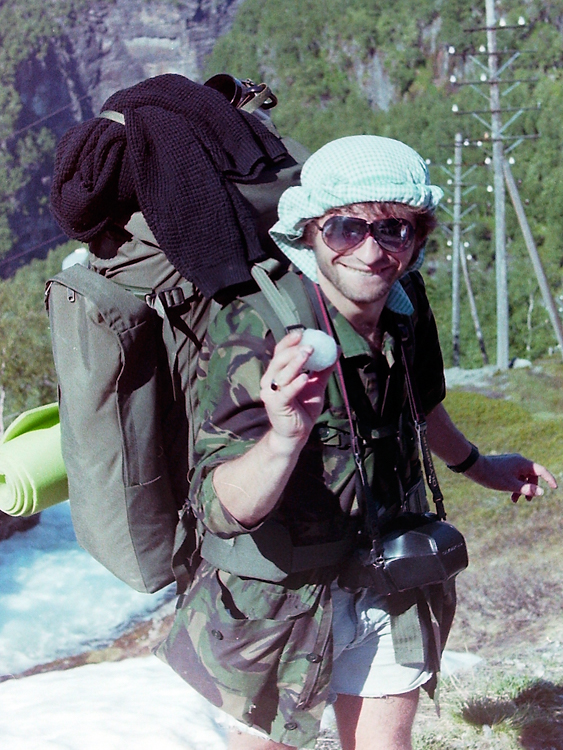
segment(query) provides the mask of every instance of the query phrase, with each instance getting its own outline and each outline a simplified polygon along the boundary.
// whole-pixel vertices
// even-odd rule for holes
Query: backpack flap
[[[79,543],[103,565],[136,590],[151,593],[174,581],[171,564],[178,514],[169,478],[161,431],[160,402],[163,369],[158,367],[162,338],[158,316],[146,304],[104,277],[76,264],[48,281],[46,292],[56,370],[58,375],[62,451],[68,475],[72,520]]]

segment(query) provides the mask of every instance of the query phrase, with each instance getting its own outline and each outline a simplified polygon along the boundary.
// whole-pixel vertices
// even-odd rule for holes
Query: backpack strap
[[[302,280],[298,274],[288,272],[275,282],[268,270],[269,266],[267,261],[252,267],[251,272],[261,291],[244,298],[260,315],[274,335],[276,342],[280,341],[287,333],[297,328],[318,328],[317,320]]]
[[[148,319],[151,314],[139,300],[134,298],[122,287],[114,282],[79,264],[75,264],[58,273],[47,282],[45,300],[48,311],[50,286],[55,282],[60,281],[68,290],[67,294],[70,302],[74,301],[73,295],[78,293],[93,300],[100,312],[119,333],[126,331],[138,323],[138,319]],[[114,311],[119,306],[119,317]]]

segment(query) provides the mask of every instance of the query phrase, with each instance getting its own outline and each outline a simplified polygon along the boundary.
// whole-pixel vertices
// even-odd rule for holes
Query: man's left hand
[[[543,466],[519,454],[481,455],[476,463],[464,475],[485,487],[492,489],[511,493],[511,500],[516,503],[522,495],[529,501],[544,494],[544,490],[539,485],[540,477],[553,489],[557,488],[557,483],[554,476]]]
[[[503,454],[499,455],[481,455],[473,466],[464,472],[465,476],[487,488],[511,493],[511,500],[516,503],[522,494],[528,500],[543,495],[544,491],[539,485],[539,478],[545,480],[550,488],[554,489],[558,486],[555,478],[545,467],[519,454]],[[448,465],[455,465],[464,461],[469,455],[471,444],[454,424],[443,405],[439,404],[427,417],[427,432],[430,449]]]

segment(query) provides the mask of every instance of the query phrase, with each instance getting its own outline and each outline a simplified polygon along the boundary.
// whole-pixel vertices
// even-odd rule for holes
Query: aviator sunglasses
[[[336,215],[329,218],[322,226],[314,223],[321,232],[323,240],[330,249],[339,254],[348,254],[364,242],[369,234],[386,251],[392,253],[398,253],[408,250],[413,246],[415,235],[415,229],[409,221],[399,218],[389,218],[368,222],[361,218],[348,216]]]

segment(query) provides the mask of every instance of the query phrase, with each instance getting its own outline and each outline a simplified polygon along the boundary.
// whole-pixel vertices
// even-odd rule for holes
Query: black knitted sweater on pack
[[[213,296],[218,290],[250,280],[249,265],[264,258],[250,209],[234,183],[255,182],[263,169],[282,162],[288,154],[280,139],[272,133],[254,116],[236,109],[218,92],[179,75],[167,74],[149,79],[114,94],[105,103],[102,109],[119,111],[125,116],[125,126],[104,118],[96,118],[73,127],[62,138],[57,148],[51,195],[51,205],[54,216],[69,237],[88,242],[113,222],[138,210],[142,211],[162,250],[180,273],[198,286],[204,295]]]

